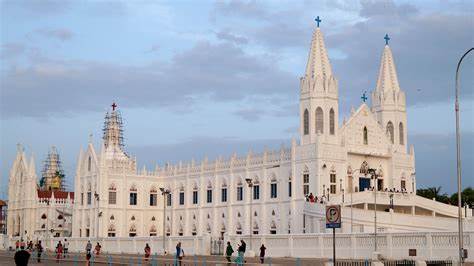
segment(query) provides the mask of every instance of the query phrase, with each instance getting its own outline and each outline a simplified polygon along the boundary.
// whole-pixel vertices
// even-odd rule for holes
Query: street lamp
[[[166,222],[166,207],[167,195],[170,195],[171,193],[169,189],[166,189],[161,187],[159,188],[163,196],[163,254],[166,255],[166,244],[165,246],[166,236],[165,230]]]
[[[99,194],[96,191],[94,194],[94,197],[97,203],[96,209],[97,209],[96,227],[95,234],[96,232],[96,237],[98,240],[99,236],[99,219],[102,215],[99,208],[100,200]]]
[[[378,177],[377,172],[375,169],[371,168],[369,168],[368,171],[372,176],[372,177],[374,180],[374,188],[373,186],[374,192],[374,239],[375,243],[374,244],[375,252],[377,252],[377,200],[376,202],[377,198],[376,198],[378,187],[377,189],[378,181]]]
[[[457,174],[458,196],[458,224],[459,256],[459,263],[462,264],[464,258],[463,241],[462,215],[461,186],[461,158],[460,149],[459,116],[459,69],[461,65],[462,61],[467,54],[474,50],[474,46],[464,53],[458,62],[456,70],[455,87],[455,104],[456,126],[456,140],[457,162]]]
[[[250,192],[250,210],[249,217],[250,221],[249,230],[249,250],[252,251],[252,218],[253,214],[252,213],[253,195],[252,191],[253,185],[253,180],[250,178],[246,178],[245,181],[247,182]]]
[[[359,172],[359,175],[361,170],[361,169],[356,169],[352,171],[350,170],[348,170],[347,173],[351,180],[350,192],[351,216],[351,234],[353,231],[353,195],[354,191],[353,186],[353,175],[355,172]],[[362,169],[362,170],[366,171],[366,169]]]

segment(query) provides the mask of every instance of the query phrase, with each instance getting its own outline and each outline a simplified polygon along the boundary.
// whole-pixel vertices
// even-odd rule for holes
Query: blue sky
[[[402,89],[407,93],[409,143],[415,145],[418,187],[441,186],[447,193],[455,190],[455,168],[453,94],[454,72],[458,58],[473,44],[474,5],[472,1],[174,1],[48,1],[21,0],[0,2],[0,198],[6,198],[8,172],[16,153],[16,143],[23,143],[28,153],[34,152],[38,170],[51,145],[56,145],[62,156],[70,188],[72,184],[79,148],[86,145],[89,134],[93,134],[95,143],[99,143],[104,115],[113,101],[117,102],[124,118],[127,150],[138,159],[139,164],[152,168],[157,164],[225,155],[288,145],[292,136],[297,138],[299,78],[304,72],[315,17],[319,15],[334,73],[339,80],[340,108],[341,120],[349,115],[351,107],[359,106],[361,92],[374,89],[385,33],[389,34]],[[461,105],[463,173],[465,186],[474,186],[473,169],[474,128],[473,109],[474,60],[471,55],[464,62],[461,77]]]

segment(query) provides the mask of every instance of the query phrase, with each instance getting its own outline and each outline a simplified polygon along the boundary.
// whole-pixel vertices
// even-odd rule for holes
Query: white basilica
[[[406,96],[399,84],[394,60],[386,35],[376,86],[371,95],[371,107],[364,102],[343,122],[339,124],[339,94],[338,81],[331,67],[321,30],[318,26],[313,33],[306,69],[300,80],[300,139],[291,141],[291,147],[215,160],[192,161],[150,170],[138,170],[136,160],[127,154],[123,144],[121,115],[114,104],[111,111],[106,114],[102,146],[96,148],[91,142],[79,154],[74,183],[74,200],[67,201],[72,207],[72,236],[77,239],[117,237],[147,237],[165,234],[175,237],[209,236],[216,238],[232,235],[300,234],[325,232],[324,204],[341,204],[343,225],[339,232],[449,231],[456,227],[457,208],[428,199],[416,196],[415,156],[413,147],[407,148],[407,127]],[[15,205],[21,197],[26,202],[41,202],[34,195],[34,165],[28,163],[20,149],[10,175],[10,199],[9,218],[18,220],[9,220],[9,233],[11,237],[25,231],[41,231],[43,225],[39,223],[27,228],[23,223],[34,218],[41,219],[41,211],[27,214],[34,204]],[[27,181],[30,192],[17,188]],[[308,201],[308,195],[317,196],[317,202]],[[374,208],[377,212],[377,225],[374,230]]]
[[[343,231],[373,231],[371,208],[381,211],[378,231],[394,231],[447,230],[448,225],[455,224],[456,208],[416,196],[414,147],[407,148],[407,128],[406,95],[399,85],[394,59],[386,38],[375,89],[372,93],[372,107],[364,103],[345,121],[339,124],[338,81],[330,64],[321,30],[318,26],[314,31],[306,69],[300,80],[300,141],[293,140],[291,147],[260,153],[208,161],[181,163],[150,171],[137,169],[135,160],[126,153],[121,140],[122,134],[121,116],[115,105],[107,115],[104,130],[103,145],[97,149],[89,142],[86,150],[80,152],[75,181],[76,202],[73,214],[73,237],[123,237],[163,235],[186,236],[208,234],[218,238],[226,234],[287,234],[325,231],[322,204],[307,202],[306,196],[311,193],[332,203],[343,204]],[[374,204],[374,187],[378,190],[379,204]],[[408,220],[398,215],[409,215],[417,218]],[[434,217],[449,218],[439,222]]]

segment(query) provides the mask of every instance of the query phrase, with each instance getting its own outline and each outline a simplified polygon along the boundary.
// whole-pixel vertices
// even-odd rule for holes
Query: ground
[[[111,263],[114,265],[174,265],[174,258],[171,256],[153,256],[147,264],[144,260],[143,255],[124,254],[122,255],[108,255],[104,254],[94,259],[92,265],[96,264],[105,265]],[[306,259],[284,258],[265,258],[265,264],[270,265],[299,265],[297,266],[323,265],[326,260],[324,259]],[[190,265],[204,265],[209,266],[216,265],[227,265],[225,257],[221,256],[188,256],[183,259],[183,266]],[[60,261],[60,265],[85,265],[85,254],[74,253]],[[37,263],[36,258],[36,253],[33,252],[29,265],[56,265],[56,260],[53,254],[42,254],[42,263]],[[0,265],[14,265],[14,252],[0,251]],[[253,258],[246,258],[247,262],[247,265],[256,265],[260,263],[257,257]]]

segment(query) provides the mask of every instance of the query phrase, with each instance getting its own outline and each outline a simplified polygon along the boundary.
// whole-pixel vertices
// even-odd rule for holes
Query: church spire
[[[48,154],[43,166],[42,175],[40,182],[40,186],[42,190],[64,190],[64,182],[65,177],[64,172],[62,168],[62,165],[59,154],[55,146],[52,146]]]
[[[393,91],[398,92],[400,89],[396,69],[394,61],[391,50],[387,42],[390,40],[387,33],[384,38],[386,43],[384,49],[382,56],[377,83],[376,90],[381,92],[386,91]]]
[[[106,113],[103,131],[103,139],[106,150],[108,148],[118,149],[122,150],[123,146],[123,135],[122,120],[120,112],[117,110],[117,106],[115,102],[111,105],[112,111]]]
[[[330,63],[325,46],[323,35],[320,29],[319,25],[321,21],[318,16],[315,20],[317,23],[317,28],[314,30],[311,43],[311,47],[306,69],[305,73],[307,77],[320,76],[324,76],[328,77],[332,76],[332,71]]]

